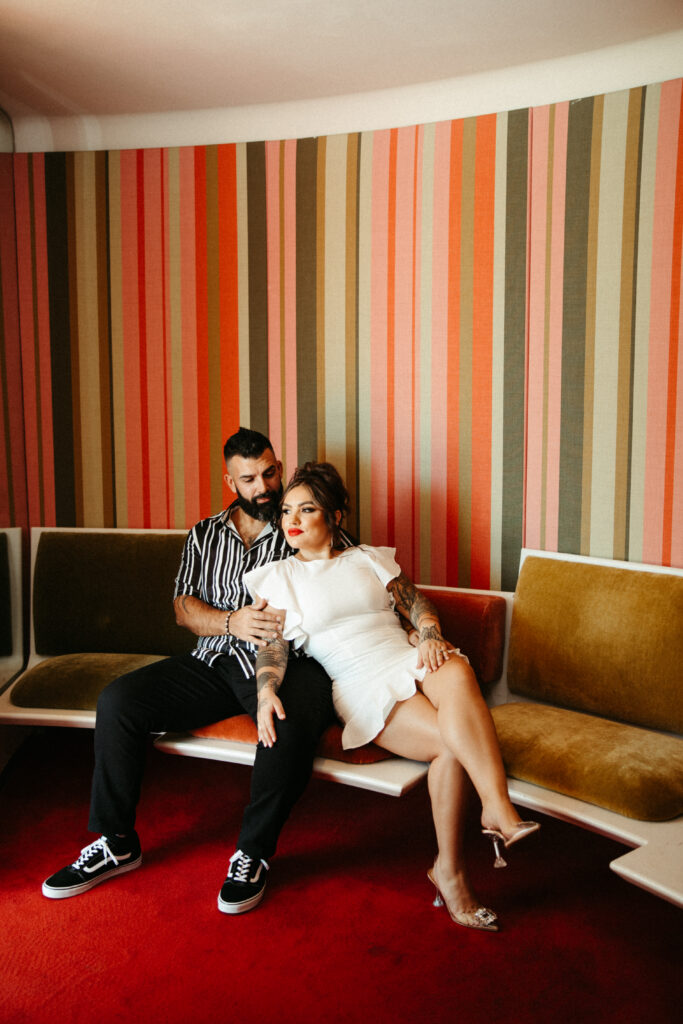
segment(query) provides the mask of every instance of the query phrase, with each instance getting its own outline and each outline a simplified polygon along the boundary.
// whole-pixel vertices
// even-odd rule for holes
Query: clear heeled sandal
[[[482,834],[491,838],[495,852],[494,868],[501,868],[507,866],[507,863],[501,854],[500,843],[506,848],[536,832],[540,829],[540,824],[532,821],[526,822],[519,822],[511,834],[506,835],[501,831],[496,829],[482,828]]]
[[[488,908],[481,906],[472,911],[461,911],[453,909],[443,894],[434,876],[434,867],[426,875],[436,891],[433,906],[438,907],[445,906],[452,921],[464,927],[492,932],[497,932],[499,928],[498,921],[496,914]]]

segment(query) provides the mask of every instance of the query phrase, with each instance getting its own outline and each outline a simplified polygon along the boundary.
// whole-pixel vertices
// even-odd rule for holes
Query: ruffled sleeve
[[[254,600],[262,596],[273,608],[285,611],[286,615],[283,631],[283,638],[293,643],[295,647],[300,647],[308,637],[301,627],[303,617],[291,581],[291,572],[287,564],[289,559],[281,561],[269,563],[246,573],[243,578],[249,592]]]
[[[401,571],[400,567],[395,559],[395,548],[383,547],[375,547],[367,545],[360,545],[359,547],[371,563],[373,569],[380,580],[385,587],[392,580],[399,576]]]

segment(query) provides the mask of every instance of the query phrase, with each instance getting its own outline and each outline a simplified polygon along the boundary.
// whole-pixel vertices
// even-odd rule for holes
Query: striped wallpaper
[[[158,150],[0,156],[0,266],[3,338],[0,523],[185,527],[227,502],[220,451],[225,437],[241,423],[269,433],[288,473],[303,459],[327,458],[343,471],[353,498],[352,528],[367,542],[396,545],[404,570],[423,583],[512,589],[521,545],[683,566],[683,391],[680,300],[683,221],[682,81],[678,80],[592,99],[410,128],[298,140]]]

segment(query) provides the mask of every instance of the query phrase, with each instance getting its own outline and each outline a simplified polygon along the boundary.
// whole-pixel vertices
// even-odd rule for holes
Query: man
[[[275,522],[282,493],[282,465],[276,459],[269,439],[257,432],[242,428],[225,443],[226,483],[238,495],[229,508],[198,523],[188,534],[176,583],[174,602],[177,622],[198,636],[196,648],[188,655],[169,658],[118,678],[104,690],[98,701],[95,734],[95,766],[92,785],[89,829],[102,837],[83,849],[76,861],[45,880],[42,894],[55,899],[82,894],[101,882],[139,867],[142,857],[135,824],[149,733],[185,731],[246,712],[257,721],[257,700],[254,665],[257,649],[280,635],[281,622],[265,602],[252,603],[243,583],[244,572],[291,553]],[[274,854],[280,831],[310,777],[315,748],[322,732],[334,719],[329,678],[313,659],[293,656],[278,695],[285,710],[276,722],[277,742],[270,746],[258,745],[252,776],[250,802],[244,813],[236,850],[218,898],[218,909],[235,915],[252,909],[263,899],[269,858]]]

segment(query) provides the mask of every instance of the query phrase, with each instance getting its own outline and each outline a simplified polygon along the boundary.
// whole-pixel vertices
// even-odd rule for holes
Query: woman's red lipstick
[[[287,531],[289,536],[293,536],[300,535],[303,531],[297,528],[292,528]]]

